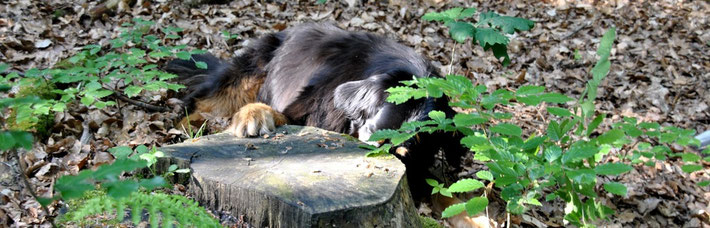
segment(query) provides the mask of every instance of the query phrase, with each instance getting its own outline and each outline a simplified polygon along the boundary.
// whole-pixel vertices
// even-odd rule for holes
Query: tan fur
[[[479,215],[472,217],[468,216],[465,211],[457,215],[446,219],[449,224],[453,227],[458,228],[485,228],[492,227],[488,218],[484,215]],[[455,204],[464,202],[456,198],[452,198],[437,194],[432,199],[433,209],[437,211],[442,211],[448,207]]]
[[[248,104],[256,101],[257,94],[263,82],[263,78],[253,77],[246,77],[239,82],[237,87],[229,87],[225,89],[219,90],[219,92],[213,96],[208,98],[198,100],[196,103],[196,112],[209,112],[216,116],[220,116],[227,117],[239,111],[240,108]]]
[[[277,126],[286,124],[287,120],[283,114],[277,112],[267,105],[260,103],[255,103],[257,94],[264,80],[263,77],[246,77],[239,82],[237,86],[221,89],[218,93],[210,97],[196,100],[195,111],[190,114],[188,123],[188,117],[183,118],[178,125],[187,128],[188,124],[195,126],[199,126],[206,120],[201,113],[208,113],[212,116],[216,116],[227,117],[232,116],[232,123],[228,131],[233,133],[239,137],[252,136],[265,133],[272,130]],[[241,126],[242,131],[238,133],[235,131]]]

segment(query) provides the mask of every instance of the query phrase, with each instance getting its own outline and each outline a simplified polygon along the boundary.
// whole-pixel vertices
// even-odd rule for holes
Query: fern
[[[195,202],[183,196],[157,193],[133,192],[130,196],[119,198],[110,197],[105,194],[99,194],[88,199],[81,204],[77,208],[66,215],[63,220],[69,222],[83,223],[87,217],[99,215],[110,215],[115,216],[115,222],[122,222],[126,213],[126,208],[130,211],[132,223],[137,225],[142,221],[142,217],[144,210],[150,216],[148,220],[151,227],[159,227],[162,222],[162,227],[172,227],[176,225],[179,227],[221,227],[218,220],[214,218]]]

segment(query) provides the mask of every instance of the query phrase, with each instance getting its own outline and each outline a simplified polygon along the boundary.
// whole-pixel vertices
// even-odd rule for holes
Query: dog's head
[[[431,118],[427,115],[431,111],[436,110],[444,112],[448,118],[452,118],[456,113],[448,104],[448,98],[444,97],[438,98],[423,98],[409,101],[397,105],[393,103],[386,102],[388,88],[402,85],[399,81],[411,79],[413,74],[402,70],[373,75],[365,79],[347,82],[337,87],[334,93],[334,101],[336,108],[343,110],[350,120],[350,133],[356,136],[362,141],[370,144],[380,146],[379,142],[367,142],[371,135],[376,131],[382,129],[398,129],[403,123],[413,121],[425,121]],[[408,165],[415,164],[424,168],[429,166],[434,161],[433,157],[439,150],[443,150],[449,164],[458,168],[461,156],[467,151],[460,143],[461,136],[450,132],[436,132],[432,133],[420,133],[390,151]],[[430,74],[431,77],[439,77],[434,74]]]

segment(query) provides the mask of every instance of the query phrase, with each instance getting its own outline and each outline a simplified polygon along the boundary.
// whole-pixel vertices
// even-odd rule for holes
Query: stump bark
[[[365,157],[367,150],[359,148],[361,144],[358,140],[346,135],[315,128],[286,125],[278,128],[270,137],[248,138],[237,138],[228,134],[219,134],[202,137],[198,140],[162,147],[168,158],[161,160],[159,165],[166,169],[171,164],[192,169],[189,179],[189,190],[202,205],[215,210],[228,211],[235,215],[243,215],[250,224],[259,227],[421,227],[406,181],[404,165],[394,157]]]

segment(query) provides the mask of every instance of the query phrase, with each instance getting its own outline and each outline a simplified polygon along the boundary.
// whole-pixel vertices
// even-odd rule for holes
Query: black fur
[[[176,60],[168,64],[167,70],[174,72],[187,79],[197,74],[202,82],[190,79],[188,94],[184,99],[189,105],[195,98],[208,97],[228,86],[234,86],[244,77],[264,77],[264,82],[258,93],[257,101],[267,104],[287,117],[291,124],[314,126],[333,131],[351,134],[365,141],[375,130],[398,128],[403,122],[428,119],[427,113],[432,110],[444,111],[451,118],[455,113],[449,106],[446,98],[435,99],[429,98],[410,101],[399,105],[385,102],[387,88],[399,85],[401,80],[410,80],[415,75],[419,77],[440,77],[435,68],[423,57],[410,48],[380,36],[367,33],[348,32],[328,24],[304,24],[273,34],[265,36],[248,44],[246,49],[229,64],[210,56],[195,56],[196,60],[208,62],[209,70],[197,70],[191,61]],[[441,149],[445,152],[448,162],[458,167],[460,158],[467,150],[459,143],[460,137],[451,133],[438,132],[431,134],[422,134],[402,144],[410,150],[406,157],[400,157],[407,167],[410,184],[417,186],[412,188],[415,197],[427,195],[429,190],[423,179],[433,177],[427,170],[433,163],[435,154]]]

